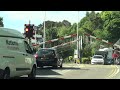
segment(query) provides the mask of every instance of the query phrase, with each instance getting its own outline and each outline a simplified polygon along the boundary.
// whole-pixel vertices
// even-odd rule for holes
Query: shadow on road
[[[36,76],[37,75],[61,75],[61,74],[56,72],[49,68],[37,68]]]
[[[34,79],[62,79],[64,78],[55,77],[58,76],[63,75],[59,73],[62,71],[63,71],[63,72],[67,70],[72,70],[70,71],[77,70],[90,70],[88,69],[83,69],[76,67],[68,66],[70,67],[66,67],[60,68],[59,67],[56,69],[52,67],[51,67],[37,68],[36,74],[36,78]],[[15,77],[17,78],[12,78],[15,79],[29,79],[26,77]]]
[[[90,70],[88,69],[83,69],[75,67],[64,67],[58,70]]]
[[[61,68],[57,67],[59,68],[55,69],[52,67],[39,68],[37,69],[38,71],[41,70],[90,70],[88,69],[83,69],[76,67],[72,67],[68,66],[70,67],[65,67]]]

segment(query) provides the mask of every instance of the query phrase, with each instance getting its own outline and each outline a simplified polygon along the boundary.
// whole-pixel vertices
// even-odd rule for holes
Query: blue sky
[[[45,14],[45,11],[0,11],[0,17],[3,17],[4,27],[8,28],[15,29],[23,33],[24,31],[24,24],[28,24],[30,19],[32,25],[33,24],[38,25],[42,23],[43,23]],[[77,23],[78,19],[78,11],[46,11],[46,20],[57,21],[57,22],[65,20],[68,20],[70,22],[72,23],[70,24]],[[87,11],[79,11],[79,20],[85,16],[86,12]]]

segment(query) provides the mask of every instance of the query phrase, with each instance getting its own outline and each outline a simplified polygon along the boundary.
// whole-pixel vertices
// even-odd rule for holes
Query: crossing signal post
[[[34,24],[27,24],[23,25],[25,26],[25,37],[30,39],[31,38],[33,37],[34,31],[33,33],[34,29]]]
[[[24,26],[24,30],[25,38],[28,38],[29,40],[29,44],[31,42],[31,38],[33,38],[34,32],[34,24],[25,24]]]

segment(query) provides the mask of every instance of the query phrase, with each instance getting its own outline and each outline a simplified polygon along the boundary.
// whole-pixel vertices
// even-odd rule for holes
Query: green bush
[[[65,58],[64,59],[65,64],[66,63],[70,62],[74,62],[74,60],[73,56],[69,56]]]
[[[65,58],[64,59],[64,63],[68,63],[69,62],[69,58],[67,57]]]
[[[90,57],[86,58],[82,58],[82,63],[85,64],[89,64],[91,60],[90,61]]]

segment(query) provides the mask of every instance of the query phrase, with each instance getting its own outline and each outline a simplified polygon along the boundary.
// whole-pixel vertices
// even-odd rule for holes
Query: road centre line
[[[114,73],[109,77],[111,78],[115,76],[116,76],[119,71],[119,70],[118,66],[114,66],[116,67]]]
[[[109,79],[110,76],[114,73],[115,69],[115,68],[112,64],[111,68],[112,66],[112,69],[105,79]]]
[[[118,74],[116,73],[119,73],[119,69],[118,66],[114,66],[114,69],[112,69],[111,73],[108,75],[106,79],[111,79]]]

